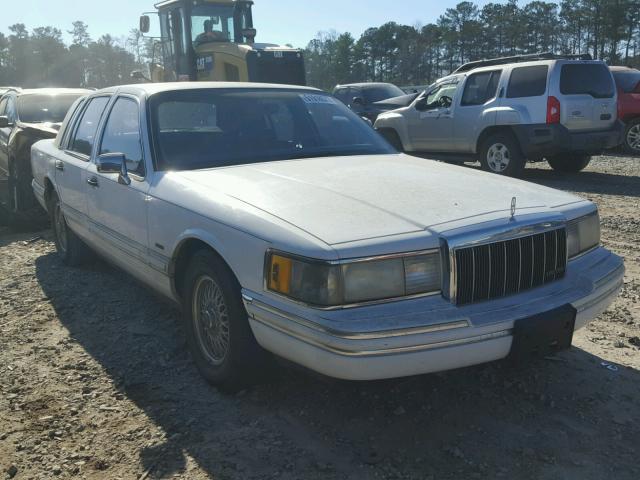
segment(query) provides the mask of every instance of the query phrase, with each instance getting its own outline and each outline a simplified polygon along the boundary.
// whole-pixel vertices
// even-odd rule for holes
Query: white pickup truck
[[[391,378],[456,368],[511,357],[520,359],[570,348],[574,330],[587,324],[614,300],[623,283],[623,260],[601,247],[597,206],[573,195],[524,182],[400,154],[395,151],[354,113],[330,95],[308,88],[271,85],[205,83],[121,86],[92,93],[73,106],[56,140],[41,141],[32,148],[33,189],[41,204],[51,213],[59,256],[68,265],[77,265],[93,250],[182,306],[188,343],[198,368],[208,380],[224,388],[239,388],[258,371],[267,351],[333,377],[356,380]]]

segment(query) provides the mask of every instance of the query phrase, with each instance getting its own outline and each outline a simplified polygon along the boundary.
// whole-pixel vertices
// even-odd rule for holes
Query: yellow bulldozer
[[[155,5],[160,27],[159,46],[161,62],[152,61],[149,80],[155,82],[178,81],[233,81],[305,85],[306,81],[303,53],[298,49],[263,43],[255,43],[256,31],[253,25],[252,9],[253,0],[167,0]],[[147,34],[151,27],[151,13],[140,16],[140,31]],[[141,72],[135,72],[141,77]]]

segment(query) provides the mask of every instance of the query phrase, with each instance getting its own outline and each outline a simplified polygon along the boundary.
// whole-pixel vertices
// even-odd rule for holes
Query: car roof
[[[135,95],[143,95],[150,96],[161,92],[204,89],[223,89],[252,90],[259,89],[298,90],[302,92],[321,92],[321,90],[314,88],[294,85],[272,84],[258,83],[236,82],[169,82],[167,83],[146,83],[125,85],[106,88],[92,93],[98,95],[108,93],[127,93]]]
[[[93,91],[88,89],[74,88],[35,88],[33,89],[24,89],[16,91],[17,96],[34,95],[36,94],[41,95],[48,95],[52,96],[59,95],[69,95],[74,94],[81,95],[85,95]]]
[[[336,86],[335,88],[354,87],[360,87],[358,88],[367,87],[374,87],[387,86],[392,85],[390,86],[394,86],[396,85],[386,82],[359,82],[361,83],[341,84]]]

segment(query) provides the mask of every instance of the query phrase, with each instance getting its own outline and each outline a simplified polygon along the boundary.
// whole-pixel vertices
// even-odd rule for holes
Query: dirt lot
[[[66,269],[56,257],[49,233],[16,234],[0,226],[0,479],[98,478],[335,479],[414,479],[485,478],[560,479],[640,479],[640,215],[640,159],[601,157],[581,174],[562,177],[543,166],[526,171],[529,181],[577,192],[597,202],[602,210],[604,243],[626,259],[628,273],[622,295],[610,310],[577,336],[573,350],[518,371],[500,363],[436,375],[390,381],[357,384],[330,380],[284,364],[263,384],[234,396],[225,396],[207,385],[198,375],[186,352],[177,310],[102,261],[82,269]]]

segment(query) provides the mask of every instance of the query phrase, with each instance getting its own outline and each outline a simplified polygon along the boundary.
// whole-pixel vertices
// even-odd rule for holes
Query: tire
[[[591,160],[591,156],[587,155],[569,154],[565,155],[559,155],[547,158],[549,165],[556,171],[566,173],[576,173],[586,168],[589,164]]]
[[[59,198],[55,192],[53,192],[49,201],[49,207],[50,217],[57,253],[65,265],[75,267],[86,263],[91,256],[91,252],[84,242],[68,227],[62,211]]]
[[[493,173],[513,177],[520,177],[525,167],[526,161],[518,143],[509,133],[498,133],[489,136],[481,145],[479,156],[479,162],[484,170]]]
[[[404,148],[401,139],[396,131],[392,129],[382,129],[378,131],[382,137],[393,147],[399,152],[404,152]]]
[[[31,230],[41,228],[46,225],[47,217],[43,209],[36,205],[33,198],[27,198],[34,193],[31,192],[31,179],[30,172],[21,172],[17,165],[15,160],[10,160],[9,165],[9,175],[7,181],[8,204],[7,213],[9,226],[21,230]]]
[[[629,122],[626,128],[625,133],[624,146],[626,151],[631,154],[636,155],[640,155],[640,117],[639,119],[635,119]]]
[[[242,302],[241,289],[234,275],[220,258],[209,250],[200,250],[194,254],[190,261],[184,277],[183,312],[183,322],[189,349],[199,371],[208,382],[226,392],[235,392],[249,386],[257,380],[259,372],[268,364],[268,355],[257,343],[249,325],[247,313]]]

